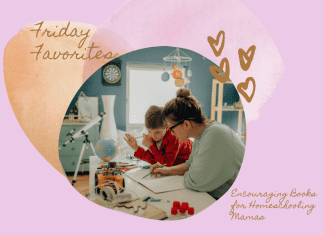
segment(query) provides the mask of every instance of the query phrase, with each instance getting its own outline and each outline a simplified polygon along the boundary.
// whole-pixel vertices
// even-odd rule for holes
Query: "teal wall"
[[[121,86],[102,86],[102,80],[103,68],[98,69],[82,86],[76,94],[67,111],[68,115],[69,110],[73,108],[81,91],[84,91],[87,96],[95,96],[99,97],[99,114],[103,109],[101,95],[116,95],[115,105],[114,109],[117,128],[121,130],[126,130],[126,63],[138,63],[163,64],[163,58],[176,49],[172,47],[151,47],[128,53],[117,58],[116,60],[122,60],[121,69],[122,75]],[[210,74],[209,67],[215,64],[201,55],[195,52],[181,48],[182,51],[192,58],[191,69],[193,74],[190,78],[189,88],[194,96],[198,99],[206,115],[210,118],[212,84],[213,76]],[[229,105],[239,100],[239,96],[234,85],[225,85],[224,90],[224,96],[223,100]],[[229,126],[235,131],[237,130],[237,124],[238,112],[223,112],[223,122]]]

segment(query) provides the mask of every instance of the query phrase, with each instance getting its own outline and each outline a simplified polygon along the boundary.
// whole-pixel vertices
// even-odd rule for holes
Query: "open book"
[[[183,176],[162,176],[159,178],[148,176],[146,178],[142,179],[144,176],[150,173],[150,169],[136,169],[126,173],[125,174],[136,181],[149,189],[155,193],[160,193],[177,190],[181,189],[185,189],[184,185],[183,184]]]

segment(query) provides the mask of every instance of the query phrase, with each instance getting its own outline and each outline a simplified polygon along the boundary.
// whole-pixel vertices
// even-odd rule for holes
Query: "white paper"
[[[143,185],[155,193],[160,193],[177,190],[181,189],[185,189],[184,185],[183,184],[183,176],[162,176],[159,178],[148,176],[146,178],[142,179],[144,176],[150,173],[150,169],[142,169],[134,171],[128,172],[127,171],[126,175]]]

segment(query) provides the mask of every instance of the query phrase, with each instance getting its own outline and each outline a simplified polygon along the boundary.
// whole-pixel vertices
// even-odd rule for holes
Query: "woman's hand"
[[[135,140],[134,136],[130,135],[131,134],[126,133],[124,138],[128,145],[135,151],[137,151],[138,147],[136,139]]]
[[[147,135],[144,133],[143,134],[143,139],[142,143],[145,147],[149,148],[152,144],[153,146],[153,143],[152,138],[151,138]]]
[[[162,166],[160,163],[156,163],[150,166],[150,173],[154,171],[155,172],[150,175],[152,177],[158,177],[158,175],[164,176],[166,175],[170,175],[170,168],[168,167],[159,168]]]
[[[162,165],[159,163],[155,163],[157,164],[152,165],[150,169],[150,172],[154,171],[154,173],[150,175],[153,176],[157,177],[157,175],[165,176],[168,175],[183,175],[189,170],[188,166],[184,163],[179,165],[168,167],[158,168]]]
[[[156,163],[150,166],[150,173],[156,169],[157,168],[161,167],[162,165],[160,163]]]
[[[151,174],[151,176],[155,175],[153,176],[158,177],[158,175],[164,176],[171,175],[170,167],[165,167],[161,168],[157,168],[155,169],[153,174]]]

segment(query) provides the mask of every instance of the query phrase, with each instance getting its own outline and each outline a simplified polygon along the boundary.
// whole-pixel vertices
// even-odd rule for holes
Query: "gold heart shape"
[[[219,57],[221,54],[223,50],[225,42],[225,33],[224,31],[220,31],[217,36],[216,39],[216,40],[210,36],[209,35],[207,39],[216,57]],[[223,36],[222,41],[219,50],[216,49],[216,45],[217,47],[219,43],[219,39],[222,34]]]
[[[248,77],[245,82],[241,83],[238,84],[237,89],[240,94],[242,94],[242,95],[247,101],[249,104],[252,100],[256,89],[256,84],[254,78],[252,77]],[[244,90],[247,90],[250,80],[252,82],[253,86],[253,90],[251,96],[248,96]]]
[[[251,63],[252,63],[256,48],[256,47],[257,46],[253,45],[245,52],[241,47],[238,51],[239,59],[241,67],[244,71],[247,71],[250,67]],[[251,54],[249,57],[249,53],[251,52]],[[246,59],[247,63],[245,63],[245,61]],[[245,58],[245,60],[243,59]]]
[[[227,58],[223,58],[220,64],[220,67],[213,65],[209,67],[210,72],[213,76],[213,77],[219,81],[219,82],[224,83],[227,81],[228,81],[230,74],[230,69],[229,62]],[[223,76],[220,75],[224,69],[224,65],[226,62],[226,66],[225,75]]]

